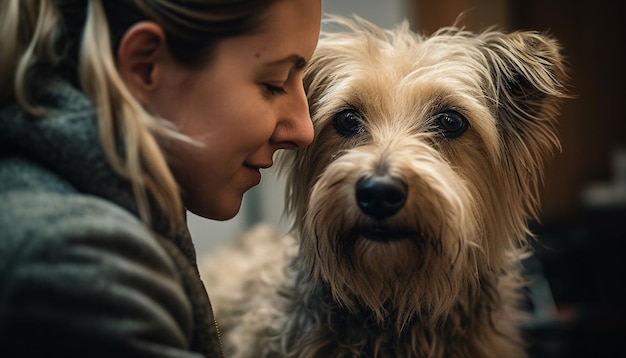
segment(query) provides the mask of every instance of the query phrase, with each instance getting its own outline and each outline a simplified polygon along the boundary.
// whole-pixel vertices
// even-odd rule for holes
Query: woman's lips
[[[251,187],[255,186],[259,184],[260,184],[262,176],[260,170],[261,169],[269,168],[272,164],[266,165],[265,164],[259,165],[243,163],[246,170],[249,174],[251,179],[250,178]]]

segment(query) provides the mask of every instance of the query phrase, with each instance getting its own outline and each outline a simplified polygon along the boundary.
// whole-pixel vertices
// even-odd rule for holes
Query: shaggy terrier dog
[[[537,218],[544,161],[560,146],[555,126],[567,79],[566,67],[558,44],[549,34],[526,31],[506,33],[491,29],[476,34],[455,27],[443,28],[429,37],[411,32],[406,22],[392,30],[383,30],[362,19],[333,18],[329,26],[338,26],[339,31],[325,31],[304,76],[316,136],[311,146],[279,158],[287,177],[287,211],[293,220],[293,236],[279,237],[267,227],[260,227],[246,235],[240,243],[207,259],[202,270],[229,357],[522,357],[526,355],[520,327],[524,311],[519,308],[524,282],[521,260],[530,253],[528,221]]]

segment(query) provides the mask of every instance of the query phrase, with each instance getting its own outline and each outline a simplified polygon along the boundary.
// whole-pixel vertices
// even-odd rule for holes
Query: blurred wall
[[[266,222],[272,224],[281,231],[286,232],[289,225],[282,217],[284,194],[284,182],[272,168],[263,172],[262,184],[246,193],[240,213],[230,221],[218,222],[202,218],[188,212],[188,222],[198,255],[201,256],[222,245],[227,243],[258,222]],[[327,14],[338,14],[346,16],[357,15],[383,27],[392,27],[408,16],[404,0],[323,0],[323,12]]]

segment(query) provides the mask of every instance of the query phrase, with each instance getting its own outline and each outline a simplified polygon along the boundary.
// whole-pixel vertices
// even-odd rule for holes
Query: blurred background
[[[465,13],[460,24],[471,30],[480,30],[494,25],[504,30],[546,30],[561,42],[572,74],[571,91],[576,97],[565,102],[558,129],[563,149],[547,165],[540,221],[531,225],[537,236],[535,257],[526,262],[528,275],[531,280],[528,291],[528,309],[533,318],[525,330],[531,345],[531,357],[626,357],[626,256],[626,186],[626,110],[621,108],[620,101],[626,101],[624,87],[626,83],[625,69],[623,12],[616,1],[547,0],[325,0],[322,7],[325,13],[348,15],[356,14],[383,27],[393,27],[406,18],[415,31],[428,34],[440,27],[453,24],[460,13]],[[271,223],[279,230],[286,232],[289,224],[282,219],[284,182],[270,169],[264,173],[263,183],[246,194],[241,212],[232,221],[214,222],[189,214],[189,223],[199,257],[209,254],[259,222]]]

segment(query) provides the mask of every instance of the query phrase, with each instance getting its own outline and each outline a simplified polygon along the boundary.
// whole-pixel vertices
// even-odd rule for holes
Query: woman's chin
[[[232,214],[219,216],[212,217],[209,217],[209,219],[210,219],[218,221],[226,221],[232,219],[238,212],[238,211]]]
[[[204,218],[219,221],[224,221],[229,220],[236,216],[240,210],[241,206],[241,199],[237,203],[221,203],[224,205],[214,205],[209,207],[200,205],[198,205],[187,207],[187,210],[196,215]]]

